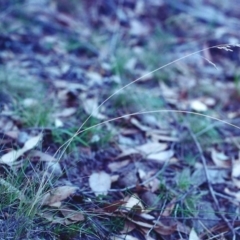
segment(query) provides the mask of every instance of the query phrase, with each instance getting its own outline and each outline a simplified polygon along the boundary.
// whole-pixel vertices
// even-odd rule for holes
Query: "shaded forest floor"
[[[105,1],[29,1],[1,1],[0,6],[0,156],[0,239],[91,239],[162,240],[183,239],[198,240],[209,239],[239,239],[240,163],[240,112],[238,108],[240,99],[239,36],[240,14],[234,6],[238,1],[222,3],[214,0],[182,1],[109,0]]]

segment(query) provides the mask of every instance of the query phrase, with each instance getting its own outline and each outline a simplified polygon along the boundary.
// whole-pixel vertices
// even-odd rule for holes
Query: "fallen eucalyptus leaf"
[[[61,206],[61,201],[62,201],[74,194],[78,188],[79,187],[73,186],[61,186],[53,189],[49,192],[44,195],[42,200],[41,205],[46,205],[50,206],[59,207]]]
[[[86,218],[84,216],[81,212],[74,210],[70,209],[70,208],[65,207],[60,209],[61,213],[65,216],[64,217],[69,219],[73,221],[73,222],[77,222],[82,221]]]
[[[111,179],[110,175],[103,171],[98,172],[92,173],[92,174],[89,179],[89,185],[91,189],[92,189],[96,196],[101,195],[107,195],[108,190],[111,188]]]
[[[26,152],[33,148],[40,142],[42,138],[42,134],[39,135],[31,138],[24,144],[23,148],[22,148],[18,150],[13,150],[7,153],[0,158],[0,163],[3,163],[11,166],[16,160]]]

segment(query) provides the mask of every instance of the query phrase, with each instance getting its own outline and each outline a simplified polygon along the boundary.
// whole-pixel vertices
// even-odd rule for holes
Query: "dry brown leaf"
[[[30,157],[37,158],[38,161],[42,161],[53,162],[57,162],[57,159],[50,155],[46,153],[44,153],[38,150],[33,150],[29,155]]]
[[[130,235],[116,235],[118,236],[114,236],[109,239],[114,240],[124,240],[122,239],[127,240],[139,240],[139,239]]]
[[[0,179],[0,185],[1,185],[5,188],[10,192],[18,194],[17,195],[18,199],[22,200],[26,200],[26,199],[23,193],[15,187],[12,184],[1,178]],[[3,189],[2,186],[1,189]]]
[[[110,175],[103,171],[98,172],[92,173],[89,179],[89,185],[91,189],[92,189],[96,196],[101,195],[107,195],[108,190],[111,188],[111,179]]]
[[[6,164],[10,166],[22,155],[24,154],[24,151],[21,149],[17,150],[13,150],[9,152],[8,153],[3,155],[0,159],[0,163]]]
[[[194,229],[192,228],[189,235],[189,240],[201,240],[198,236]]]
[[[64,217],[69,219],[73,221],[74,222],[84,221],[85,217],[84,216],[81,212],[74,210],[67,208],[69,207],[63,207],[65,208],[61,208],[60,210]]]
[[[175,100],[177,103],[177,97],[175,96],[179,96],[178,95],[175,89],[168,87],[162,80],[159,84],[161,91],[163,95],[166,99],[168,102],[171,98],[172,101],[173,99],[175,103]]]
[[[116,159],[123,158],[130,155],[139,153],[139,151],[133,148],[129,148],[121,147],[120,145],[120,147],[122,151],[122,153],[117,156]]]
[[[239,117],[240,113],[239,111],[235,112],[229,112],[228,111],[227,116],[229,119],[233,119]]]
[[[129,31],[131,35],[137,36],[141,36],[148,35],[149,31],[149,29],[147,25],[135,19],[134,18],[131,22],[130,20],[130,29]]]
[[[186,233],[184,234],[189,235],[191,230],[189,227],[182,223],[178,221],[177,222],[177,231],[179,232]]]
[[[135,118],[131,118],[130,121],[133,125],[142,131],[147,132],[151,130],[151,128],[148,128],[150,127],[144,125],[141,123],[140,122],[140,121]]]
[[[174,209],[176,204],[176,198],[173,198],[171,201],[166,207],[161,215],[165,217],[166,217],[170,216]]]
[[[232,175],[232,180],[235,186],[238,186],[236,187],[240,188],[240,179],[239,181],[240,173],[240,160],[237,160],[233,162],[232,170],[231,177]]]
[[[209,97],[202,97],[201,100],[203,103],[210,107],[213,107],[216,103],[216,99]]]
[[[130,232],[136,228],[136,226],[133,222],[129,221],[126,220],[124,226],[123,230],[121,232],[122,234],[126,234],[126,233]]]
[[[204,239],[209,239],[209,232],[210,232],[214,235],[220,236],[220,234],[224,235],[225,233],[229,232],[229,226],[224,222],[220,223],[219,223],[212,227],[213,228],[208,229],[202,233],[201,232],[200,238],[201,240]],[[235,220],[232,224],[234,229],[239,229],[240,225],[240,221],[239,220]],[[218,239],[221,240],[226,240],[226,238],[221,238],[223,239]]]
[[[192,110],[199,112],[204,112],[208,110],[207,106],[202,102],[198,100],[192,100],[194,101],[190,102],[190,106]]]
[[[153,238],[149,236],[149,228],[146,228],[142,227],[141,230],[141,232],[145,234],[145,239],[148,240],[156,240],[156,238]]]
[[[143,1],[137,1],[136,4],[135,10],[135,14],[138,16],[145,15],[146,7],[146,3]]]
[[[90,80],[92,84],[97,84],[102,85],[103,78],[98,72],[88,71],[86,74],[87,76]]]
[[[177,223],[168,222],[170,223],[168,223],[164,221],[157,221],[155,222],[156,226],[155,228],[154,226],[154,230],[161,235],[170,235],[174,233],[177,229]]]
[[[228,168],[231,166],[231,162],[227,156],[223,153],[221,152],[217,152],[213,147],[211,150],[211,157],[213,161],[217,167]]]
[[[57,95],[57,99],[63,101],[67,101],[67,100],[69,97],[68,93],[69,95],[69,90],[66,89],[58,91]]]
[[[61,201],[62,201],[74,194],[78,188],[79,187],[73,186],[61,186],[53,189],[49,192],[44,195],[42,199],[41,205],[46,205],[50,206],[59,207],[61,206]]]
[[[0,163],[3,163],[11,166],[16,160],[26,152],[33,148],[40,142],[42,138],[42,134],[39,135],[31,138],[24,144],[23,148],[22,148],[18,150],[13,150],[9,152],[8,153],[3,155],[0,159]]]
[[[155,217],[147,213],[141,213],[139,216],[147,220],[154,220],[155,218]]]
[[[88,88],[84,85],[79,83],[72,83],[68,81],[56,80],[54,80],[53,83],[56,88],[65,88],[69,90],[81,90],[86,91],[87,89]]]
[[[76,29],[79,25],[77,21],[69,15],[62,13],[59,11],[58,10],[57,14],[54,14],[52,13],[55,18],[59,23],[65,25],[63,26],[68,26],[74,29]],[[60,3],[58,4],[64,4],[64,1],[59,1]]]
[[[48,220],[50,222],[56,224],[65,224],[65,219],[63,218],[57,217],[56,214],[55,214],[51,212],[42,212],[44,213],[40,213],[39,215],[44,218]]]
[[[45,168],[49,173],[59,177],[63,175],[63,172],[60,164],[58,163],[60,162],[53,162],[53,161],[51,162],[47,161],[45,165]]]
[[[5,135],[11,138],[16,140],[17,139],[19,135],[19,131],[7,131],[9,132],[4,132]]]
[[[167,148],[167,144],[166,143],[150,142],[133,148],[131,148],[124,146],[118,146],[121,148],[122,152],[117,158],[119,158],[127,156],[133,154],[142,154],[147,155],[160,152],[166,149]]]
[[[22,149],[24,149],[24,151],[27,151],[35,147],[42,139],[42,134],[39,135],[31,138],[24,144],[24,145]]]
[[[147,157],[147,159],[156,161],[161,163],[171,159],[173,157],[174,153],[174,151],[172,150],[168,150],[166,151],[161,151],[163,152],[149,154]]]
[[[137,63],[137,58],[135,57],[133,57],[128,60],[126,62],[124,66],[125,69],[130,71],[134,71],[135,69],[135,67]]]
[[[147,143],[138,147],[137,146],[137,150],[144,154],[148,155],[151,154],[157,153],[162,151],[166,149],[167,148],[167,144],[166,143],[150,142],[151,143]]]
[[[136,69],[135,71],[135,75],[136,74],[141,77],[139,80],[139,82],[146,82],[153,79],[154,75],[155,74],[150,73],[149,71],[138,69]]]
[[[137,169],[138,175],[141,180],[145,180],[147,178],[148,174],[142,169],[138,169],[138,171]]]
[[[104,211],[109,212],[107,213],[112,213],[116,211],[119,207],[123,206],[126,202],[122,200],[118,200],[120,201],[116,201],[109,204],[105,204],[103,208],[101,209]]]
[[[54,114],[55,119],[56,118],[61,117],[65,118],[63,117],[69,117],[76,113],[77,112],[77,108],[73,107],[69,107],[71,108],[66,108],[62,111]]]
[[[152,224],[146,222],[140,221],[135,220],[129,217],[127,217],[128,220],[132,222],[136,225],[146,228],[150,229],[153,228],[154,224],[150,223]]]
[[[2,132],[15,131],[19,129],[15,126],[15,125],[13,121],[8,118],[1,118],[0,116],[0,128]],[[4,114],[6,114],[5,112]]]
[[[153,191],[153,193],[158,190],[160,185],[160,181],[158,179],[154,178],[150,183],[149,181],[149,186],[152,193]]]
[[[230,190],[227,188],[225,188],[224,191],[226,193],[234,197],[235,197],[235,198],[239,203],[240,201],[240,191],[234,192]]]
[[[171,142],[179,142],[179,138],[173,136],[169,136],[158,133],[158,131],[151,131],[147,133],[147,136],[151,138],[153,141],[157,141],[158,143],[158,141]]]
[[[125,207],[127,211],[129,211],[136,207],[137,207],[141,210],[145,209],[144,208],[142,203],[138,195],[136,194],[134,194],[129,197],[124,198],[124,200],[126,203],[124,204],[124,208]]]
[[[87,98],[83,99],[83,107],[86,113],[93,116],[94,117],[101,120],[106,119],[106,117],[102,114],[99,112],[98,103],[98,99],[96,98],[89,98],[85,97]]]
[[[44,213],[40,213],[39,215],[44,218],[48,220],[50,222],[54,224],[58,224],[67,225],[73,224],[73,221],[69,220],[69,219],[56,216],[56,213],[50,212],[42,212]]]
[[[155,239],[148,235],[145,235],[146,240],[155,240]]]
[[[64,126],[64,123],[62,122],[63,121],[58,118],[57,118],[54,120],[54,124],[56,128],[59,128]]]
[[[128,160],[124,160],[124,161],[109,163],[108,166],[109,169],[113,172],[123,167],[128,165],[130,161]]]
[[[134,220],[127,217],[128,219],[129,220],[137,225],[142,227],[146,229],[145,230],[153,229],[158,233],[162,235],[170,235],[177,230],[177,223],[168,222],[162,221],[153,221],[156,223],[150,223],[139,221]]]
[[[116,175],[111,175],[111,181],[112,183],[118,181],[120,176],[119,174],[114,174]]]

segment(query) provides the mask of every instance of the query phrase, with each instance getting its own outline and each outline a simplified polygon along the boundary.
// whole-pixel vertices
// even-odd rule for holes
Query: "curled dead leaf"
[[[102,208],[103,210],[104,211],[105,211],[109,213],[112,213],[116,211],[119,207],[123,206],[126,202],[122,200],[118,200],[120,201],[115,201],[115,202],[108,204],[104,204],[106,205]]]
[[[175,222],[168,222],[160,220],[161,221],[155,221],[155,225],[154,230],[161,235],[170,235],[174,233],[177,229],[177,223]]]
[[[140,213],[142,214],[138,215],[144,219],[149,220],[154,220],[155,218],[155,217],[147,213]]]
[[[96,118],[102,120],[107,118],[102,114],[99,112],[98,103],[98,99],[96,98],[89,98],[85,97],[87,98],[82,97],[83,99],[82,98],[83,103],[83,107],[86,113]]]
[[[136,226],[133,222],[126,220],[124,226],[124,227],[121,232],[122,234],[126,234],[126,233],[130,232],[136,228]]]
[[[233,196],[239,203],[240,201],[240,191],[238,191],[234,192],[230,190],[227,188],[225,188],[224,191],[226,193],[231,196]]]
[[[163,152],[149,154],[147,157],[147,159],[159,162],[161,163],[169,160],[173,157],[174,153],[174,151],[172,150],[167,150],[165,151],[161,151]],[[172,162],[176,162],[174,161],[176,160],[172,161]]]
[[[141,213],[141,212],[144,208],[142,203],[138,195],[136,194],[134,194],[129,197],[127,197],[123,200],[127,203],[123,205],[125,206],[123,207],[125,207],[127,211],[134,210],[140,211],[138,212]]]
[[[224,153],[216,151],[213,147],[211,150],[211,157],[216,166],[224,168],[229,168],[231,164],[231,161],[229,159]]]
[[[57,162],[57,159],[50,155],[51,154],[46,153],[36,150],[32,151],[31,150],[30,157],[36,158],[35,159],[37,158],[38,161],[42,161],[53,162]]]
[[[128,148],[130,147],[122,146],[118,146],[121,148],[122,152],[117,158],[119,158],[127,156],[133,154],[141,154],[148,155],[161,152],[167,148],[167,144],[165,143],[154,142],[150,142],[139,146]]]
[[[79,187],[73,186],[61,186],[53,189],[49,192],[44,195],[42,199],[41,205],[46,205],[50,206],[59,207],[61,206],[61,201],[62,201],[74,194],[78,188]]]
[[[130,161],[128,160],[124,160],[124,161],[109,163],[108,166],[109,169],[113,172],[123,167],[128,165]]]
[[[67,207],[64,207],[60,209],[61,213],[65,216],[64,217],[69,219],[73,221],[74,222],[84,221],[85,217],[84,216],[81,212],[71,209]]]
[[[168,217],[169,216],[170,216],[174,209],[176,204],[176,198],[173,198],[169,204],[167,205],[162,214],[162,216]]]

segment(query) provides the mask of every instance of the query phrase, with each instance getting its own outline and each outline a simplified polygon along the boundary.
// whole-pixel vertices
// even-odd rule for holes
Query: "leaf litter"
[[[39,2],[39,6],[30,4],[17,10],[24,17],[24,21],[19,20],[13,11],[3,15],[0,27],[5,30],[0,34],[1,51],[0,61],[5,73],[9,74],[9,83],[0,77],[0,101],[1,167],[1,186],[10,192],[15,191],[20,201],[29,201],[24,190],[6,177],[12,170],[15,177],[22,171],[26,181],[36,181],[41,186],[51,183],[40,195],[40,199],[31,199],[39,202],[39,215],[53,224],[52,231],[59,223],[63,226],[82,223],[74,239],[87,239],[87,234],[82,234],[81,229],[91,226],[99,226],[92,232],[100,239],[208,239],[209,234],[216,239],[221,236],[238,238],[239,216],[238,212],[239,196],[239,146],[237,129],[221,124],[184,114],[171,113],[128,116],[102,125],[102,121],[117,118],[124,114],[131,114],[133,109],[139,111],[164,109],[205,113],[238,125],[239,85],[238,81],[239,67],[238,32],[236,26],[238,14],[229,4],[221,6],[212,0],[204,6],[209,15],[190,1],[179,3],[171,1],[123,1],[120,5],[113,0],[111,4],[98,5],[90,1],[83,1],[82,10],[72,2],[63,7],[65,1],[54,1],[50,4]],[[97,107],[114,91],[137,77],[141,78],[130,89],[140,93],[134,104],[125,101],[131,94],[122,95],[114,105],[114,97],[99,108]],[[62,154],[57,151],[81,126],[89,115],[91,121],[85,128],[100,124],[76,136],[69,144],[69,149]],[[204,48],[204,50],[162,70],[149,72],[171,61]],[[106,221],[113,223],[115,218],[122,220],[112,234],[112,228],[106,227]],[[45,111],[50,107],[50,120],[39,114],[42,106]],[[213,20],[218,24],[212,32],[206,25],[212,22],[214,14],[219,15]],[[48,87],[39,94],[39,82]],[[82,13],[79,18],[73,13],[76,9]],[[27,87],[31,82],[34,87],[27,93]],[[189,137],[194,133],[199,143]],[[190,44],[188,39],[199,39]],[[227,41],[234,45],[221,45]],[[20,140],[21,132],[27,135]],[[217,44],[219,49],[209,47]],[[197,144],[203,148],[200,153]],[[32,117],[35,125],[30,124]],[[183,174],[186,168],[189,174]],[[212,202],[214,195],[217,201]],[[15,76],[11,75],[13,68]]]

